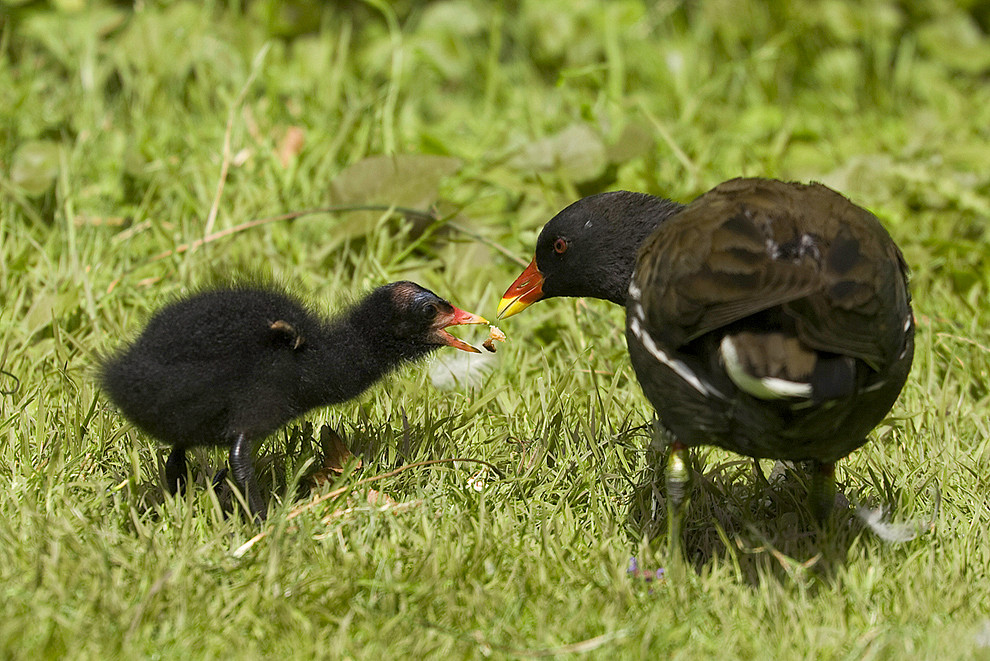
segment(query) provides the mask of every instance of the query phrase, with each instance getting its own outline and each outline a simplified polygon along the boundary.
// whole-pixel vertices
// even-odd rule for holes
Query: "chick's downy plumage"
[[[307,411],[354,398],[402,363],[414,361],[443,346],[478,351],[443,330],[448,326],[486,321],[459,309],[413,282],[395,282],[377,289],[334,319],[324,319],[286,291],[272,286],[236,285],[209,289],[173,302],[156,312],[134,342],[102,361],[99,381],[110,399],[141,431],[174,448],[166,466],[167,482],[174,493],[185,473],[184,448],[200,445],[230,446],[234,476],[247,492],[254,513],[262,518],[266,509],[255,484],[250,462],[251,445]]]

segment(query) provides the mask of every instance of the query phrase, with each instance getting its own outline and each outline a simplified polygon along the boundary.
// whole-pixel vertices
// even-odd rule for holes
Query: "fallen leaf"
[[[620,165],[645,156],[653,151],[655,147],[655,139],[653,134],[645,123],[633,121],[625,125],[617,141],[607,147],[606,154],[609,162]]]
[[[573,181],[579,183],[592,180],[601,175],[607,164],[606,147],[601,137],[588,124],[578,123],[567,127],[555,135],[525,145],[522,149],[510,162],[511,166],[520,170],[552,171],[559,170]]]
[[[295,126],[290,126],[285,133],[279,142],[276,150],[276,154],[283,168],[287,168],[300,154],[305,143],[305,132],[301,127]]]
[[[355,461],[354,455],[350,452],[337,432],[328,425],[322,425],[320,432],[320,444],[323,457],[322,467],[308,476],[311,486],[316,487],[332,480],[332,474],[342,474],[346,465]],[[355,468],[360,469],[363,463],[361,459],[357,457]]]
[[[426,210],[438,201],[440,181],[460,170],[461,159],[433,155],[415,154],[391,156],[379,155],[366,158],[346,168],[331,183],[331,196],[334,204],[345,205],[375,204],[399,206]],[[343,232],[342,238],[360,236],[373,230],[382,212],[356,212],[348,215],[347,221],[334,229]]]
[[[57,143],[44,140],[35,140],[23,143],[14,154],[10,171],[10,178],[13,183],[29,195],[36,196],[45,193],[53,184],[60,167],[60,149]]]

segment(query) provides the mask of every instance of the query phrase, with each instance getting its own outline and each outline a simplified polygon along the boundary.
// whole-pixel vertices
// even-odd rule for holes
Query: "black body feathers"
[[[141,430],[174,448],[166,469],[170,489],[175,491],[185,474],[184,448],[198,445],[230,445],[235,476],[247,491],[256,515],[265,515],[250,468],[250,446],[310,409],[342,402],[355,397],[403,362],[412,361],[456,340],[442,330],[449,325],[478,322],[429,291],[411,282],[397,282],[378,288],[335,319],[323,319],[285,291],[272,287],[245,285],[206,290],[160,308],[134,342],[103,361],[100,370],[101,385],[114,404]]]

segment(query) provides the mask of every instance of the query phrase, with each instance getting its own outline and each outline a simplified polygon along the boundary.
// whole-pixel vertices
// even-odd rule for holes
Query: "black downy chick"
[[[254,285],[235,285],[203,291],[173,302],[155,313],[140,336],[130,345],[102,361],[99,379],[110,400],[142,431],[173,448],[165,466],[168,491],[176,494],[186,474],[185,449],[202,445],[230,447],[229,465],[256,518],[264,520],[268,509],[256,483],[252,461],[252,446],[306,411],[352,399],[404,362],[414,361],[445,345],[476,353],[476,349],[446,332],[447,326],[488,323],[482,317],[460,310],[425,288],[406,280],[381,286],[342,314],[329,320],[314,313],[284,290]]]

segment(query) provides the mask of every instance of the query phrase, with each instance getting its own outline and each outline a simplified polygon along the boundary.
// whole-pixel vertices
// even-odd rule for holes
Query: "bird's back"
[[[286,410],[286,397],[298,382],[286,338],[272,333],[272,325],[280,320],[299,333],[317,332],[319,322],[299,303],[278,291],[248,287],[208,290],[174,302],[157,311],[139,337],[131,345],[106,360],[101,367],[101,385],[123,413],[146,432],[167,443],[186,445],[223,443],[233,417],[265,414],[265,419],[282,418],[294,412]],[[259,435],[270,430],[257,429]]]
[[[641,248],[635,278],[643,294],[640,301],[647,319],[667,347],[677,348],[711,331],[779,305],[798,321],[801,339],[817,349],[856,357],[879,369],[891,363],[901,344],[902,326],[909,312],[905,265],[899,250],[874,216],[824,186],[792,184],[777,181],[748,179],[727,181],[660,226]]]
[[[856,448],[892,405],[907,376],[913,351],[913,326],[903,257],[875,216],[826,187],[757,179],[738,179],[721,184],[660,225],[640,249],[627,308],[630,350],[641,384],[665,422],[686,444],[711,443],[750,455],[797,459],[836,459]],[[807,364],[807,380],[819,379],[814,395],[795,386],[790,399],[786,392],[775,402],[741,390],[726,369],[726,350],[755,371],[777,370],[783,377],[772,383],[784,384]],[[831,388],[837,393],[832,400],[822,394]]]

